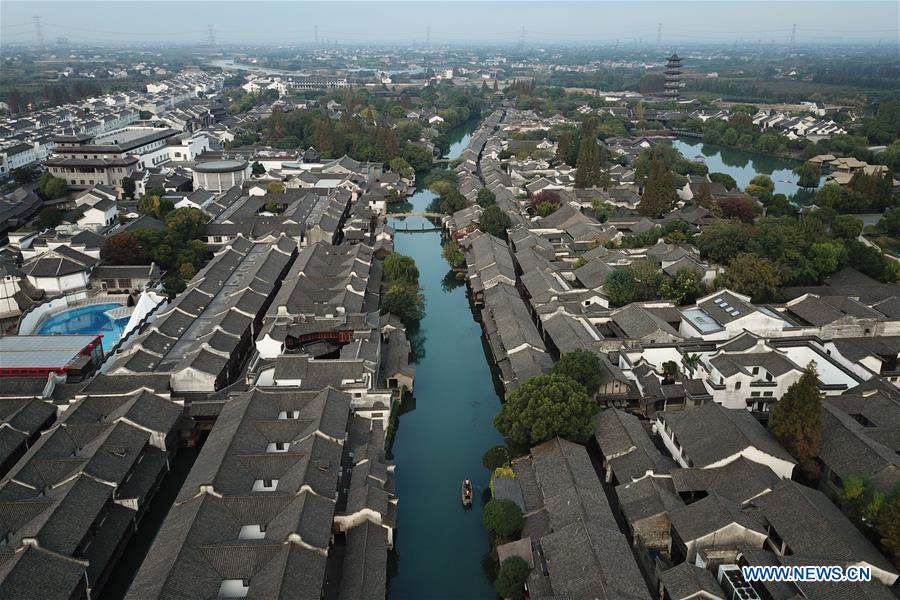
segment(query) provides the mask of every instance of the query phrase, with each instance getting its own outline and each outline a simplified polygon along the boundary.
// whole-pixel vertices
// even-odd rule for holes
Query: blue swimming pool
[[[120,319],[112,319],[104,313],[111,309],[119,308],[123,305],[117,303],[106,303],[102,304],[96,304],[70,309],[54,315],[41,323],[36,334],[98,334],[103,335],[102,345],[105,352],[109,352],[121,336],[121,333],[128,321],[128,317]]]

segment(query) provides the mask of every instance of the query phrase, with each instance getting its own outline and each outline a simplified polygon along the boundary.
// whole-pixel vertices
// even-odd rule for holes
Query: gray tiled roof
[[[543,577],[537,569],[531,574],[529,588],[549,589],[556,595],[610,599],[649,598],[626,541],[619,529],[599,480],[584,447],[557,438],[531,449],[530,456],[512,462],[526,505],[526,521],[523,535],[538,537],[549,572],[549,578]]]
[[[671,472],[672,482],[676,491],[680,494],[700,493],[713,494],[732,502],[742,504],[773,489],[779,481],[778,476],[769,468],[741,457],[721,467],[704,469],[694,468],[676,469]]]
[[[618,409],[610,408],[597,414],[594,418],[594,436],[604,456],[609,463],[617,480],[622,483],[644,476],[648,471],[658,475],[668,473],[675,468],[675,463],[659,451],[637,417]]]
[[[615,490],[622,511],[628,521],[633,524],[639,520],[665,513],[683,506],[681,499],[676,495],[670,479],[649,476],[635,482],[624,483],[617,486]]]
[[[388,529],[367,520],[364,524],[350,529],[347,534],[339,598],[343,600],[381,600],[385,597],[387,581]]]
[[[0,579],[4,597],[16,600],[62,597],[75,597],[84,592],[86,564],[82,561],[65,557],[37,546],[25,546],[10,552],[8,556],[0,556]]]
[[[331,389],[305,391],[294,388],[255,388],[226,403],[132,587],[128,598],[161,597],[213,597],[223,579],[242,579],[248,581],[251,596],[270,598],[319,598],[322,594],[345,447],[354,448],[355,465],[351,474],[347,512],[358,512],[365,508],[381,513],[383,523],[392,523],[396,516],[392,499],[393,476],[387,464],[371,460],[384,440],[384,431],[366,418],[350,417],[350,397]],[[335,583],[339,597],[383,597],[386,583],[387,529],[366,520],[348,530],[341,581]],[[263,525],[263,538],[241,539],[242,525]],[[271,480],[275,490],[267,492],[252,491],[257,480]],[[270,451],[270,444],[283,444],[278,451]],[[376,441],[370,453],[369,440]]]
[[[771,349],[767,352],[755,352],[723,353],[710,358],[710,364],[725,377],[730,377],[739,373],[750,375],[753,367],[761,367],[776,378],[792,371],[802,371],[801,367],[797,365],[786,356],[777,350]]]
[[[744,317],[756,311],[755,307],[728,291],[724,290],[713,297],[698,303],[697,307],[701,309],[723,326],[733,321]]]
[[[626,338],[637,339],[659,334],[661,342],[669,338],[681,338],[679,334],[673,327],[650,311],[638,304],[630,304],[611,313],[612,322],[621,329]]]
[[[783,480],[772,492],[757,499],[752,503],[759,509],[761,519],[770,524],[791,549],[792,554],[798,557],[853,563],[863,561],[892,573],[898,572],[891,564],[863,535],[823,493],[789,480]]]
[[[706,597],[697,595],[704,593],[708,594],[712,597],[724,600],[725,595],[712,573],[708,570],[685,562],[662,572],[659,576],[661,586],[665,588],[670,600],[686,600],[691,598]]]
[[[706,403],[694,409],[681,412],[664,412],[659,415],[673,430],[680,445],[696,467],[704,467],[734,455],[749,447],[753,447],[772,456],[790,462],[795,462],[791,456],[753,416],[749,411],[727,409],[716,403]]]
[[[714,495],[711,495],[691,504],[670,511],[670,518],[673,528],[677,533],[680,539],[686,543],[708,535],[725,528],[732,524],[736,524],[748,530],[764,535],[766,531],[763,525],[740,510],[739,505]]]

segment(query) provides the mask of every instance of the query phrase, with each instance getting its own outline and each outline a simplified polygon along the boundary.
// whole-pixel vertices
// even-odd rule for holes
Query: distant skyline
[[[734,0],[694,1],[469,2],[465,1],[395,2],[374,1],[338,2],[290,2],[122,0],[114,2],[4,0],[0,5],[0,39],[5,43],[34,43],[40,32],[48,43],[62,36],[71,42],[197,44],[209,39],[210,26],[216,43],[275,45],[313,42],[316,25],[320,42],[343,44],[424,43],[428,27],[432,44],[508,44],[522,41],[532,47],[540,44],[637,43],[665,45],[744,42],[787,43],[796,22],[796,44],[869,42],[896,45],[900,36],[900,1],[748,2]]]

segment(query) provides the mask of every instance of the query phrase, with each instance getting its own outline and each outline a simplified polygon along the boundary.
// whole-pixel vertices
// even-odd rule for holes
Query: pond
[[[398,232],[395,241],[396,251],[416,259],[427,310],[416,338],[417,355],[414,405],[404,405],[393,448],[397,468],[398,522],[393,571],[389,584],[390,599],[455,598],[496,598],[484,566],[490,547],[488,537],[481,524],[482,496],[489,487],[489,475],[480,462],[485,450],[504,441],[491,422],[501,406],[491,369],[482,341],[481,328],[473,313],[464,282],[457,280],[441,254],[441,232]],[[414,212],[425,212],[434,200],[434,193],[421,189],[409,199]],[[462,480],[472,479],[476,501],[471,509],[462,508],[460,494]],[[452,145],[448,156],[455,159],[468,143],[468,131]],[[417,217],[404,219],[411,228],[419,227],[424,219]]]
[[[797,186],[798,176],[793,173],[793,169],[800,165],[800,161],[770,156],[719,145],[705,143],[696,138],[680,137],[672,141],[673,147],[678,150],[689,160],[701,160],[707,164],[710,172],[726,173],[732,176],[742,191],[757,174],[764,174],[771,177],[775,186],[775,193],[781,193],[798,203],[806,203],[815,191]],[[825,177],[820,178],[819,187],[824,184]]]

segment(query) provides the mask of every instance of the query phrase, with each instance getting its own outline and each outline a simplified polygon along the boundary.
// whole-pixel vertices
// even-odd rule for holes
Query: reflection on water
[[[451,269],[447,272],[442,281],[442,288],[444,292],[448,292],[464,285],[465,283],[465,278],[463,274]]]
[[[745,188],[756,175],[763,174],[770,176],[775,184],[775,193],[781,193],[800,204],[806,203],[814,194],[814,190],[800,188],[797,184],[799,177],[792,172],[801,162],[770,156],[719,145],[705,143],[698,139],[685,137],[672,140],[673,147],[678,150],[687,158],[693,160],[701,160],[707,164],[710,172],[719,172],[731,175],[741,189]],[[821,187],[826,178],[822,177],[817,187]]]
[[[472,311],[465,285],[457,279],[442,256],[440,231],[421,233],[397,233],[395,240],[396,251],[414,257],[420,272],[420,282],[426,302],[426,314],[418,331],[412,334],[414,345],[422,349],[416,360],[415,403],[403,406],[392,453],[397,464],[398,522],[394,555],[389,574],[389,598],[396,600],[431,598],[496,599],[491,583],[488,537],[482,526],[480,508],[464,510],[459,499],[462,479],[470,479],[477,491],[489,488],[489,474],[480,464],[483,451],[504,441],[491,422],[500,405],[489,360],[483,349],[480,325]],[[411,212],[426,212],[435,200],[434,193],[421,188],[410,200]],[[458,156],[468,143],[468,132],[463,132],[451,147],[450,158]],[[402,226],[414,229],[432,223],[420,217],[405,218]]]

